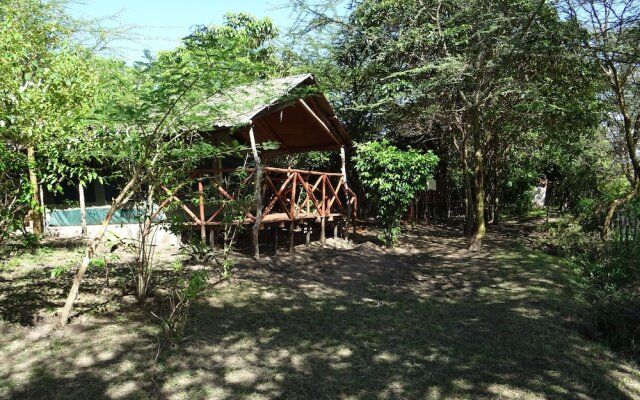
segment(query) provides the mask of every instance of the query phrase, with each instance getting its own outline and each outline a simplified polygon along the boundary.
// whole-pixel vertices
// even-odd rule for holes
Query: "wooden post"
[[[309,248],[311,231],[311,227],[310,224],[307,224],[306,229],[305,247],[307,249]]]
[[[333,226],[334,228],[333,236],[334,240],[337,240],[338,234],[338,223],[334,222]]]
[[[198,180],[199,202],[199,208],[200,230],[200,234],[202,243],[206,243],[206,228],[205,221],[204,198],[204,190],[202,180]]]
[[[253,124],[251,121],[251,127],[249,133],[250,141],[255,164],[255,192],[256,208],[255,221],[252,230],[252,245],[253,255],[256,259],[260,259],[259,246],[259,233],[262,216],[262,195],[261,191],[262,183],[262,177],[263,171],[261,161],[257,149],[254,131]]]
[[[324,248],[326,243],[325,226],[327,212],[326,211],[327,204],[326,199],[326,182],[327,176],[323,174],[322,179],[322,199],[321,222],[321,231],[320,235],[321,247]]]
[[[216,238],[215,240],[216,235],[216,231],[213,227],[209,232],[209,246],[210,248],[215,249],[216,243]]]
[[[291,173],[295,176],[292,180],[291,200],[290,209],[290,213],[293,223],[293,221],[295,217],[296,196],[297,180],[297,172],[293,172]]]
[[[277,256],[278,254],[278,236],[279,227],[277,224],[273,224],[274,234],[274,240],[275,244],[274,249],[274,256]]]
[[[289,253],[294,253],[295,251],[295,234],[294,229],[295,225],[293,219],[290,223],[289,230]]]
[[[352,217],[350,200],[349,197],[349,190],[347,178],[346,167],[346,155],[344,146],[341,146],[340,155],[341,153],[341,170],[343,177],[344,183],[343,187],[345,196],[345,200],[347,209],[346,221],[345,230],[345,239],[348,239],[349,229],[349,219]],[[354,229],[355,234],[355,223],[353,223]]]
[[[80,212],[81,220],[81,234],[84,238],[87,234],[86,210],[84,191],[84,186],[80,182],[78,187],[79,193]]]

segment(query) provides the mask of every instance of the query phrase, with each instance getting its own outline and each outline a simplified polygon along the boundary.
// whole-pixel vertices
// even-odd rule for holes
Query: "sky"
[[[100,19],[103,26],[110,27],[131,27],[132,39],[118,41],[111,44],[113,54],[122,57],[129,63],[141,59],[145,48],[154,52],[175,48],[179,43],[181,38],[189,34],[192,26],[197,25],[221,24],[225,12],[246,11],[260,18],[268,16],[283,33],[290,27],[294,19],[289,9],[283,8],[288,4],[287,0],[155,0],[81,0],[69,5],[69,13],[76,18],[87,19]]]

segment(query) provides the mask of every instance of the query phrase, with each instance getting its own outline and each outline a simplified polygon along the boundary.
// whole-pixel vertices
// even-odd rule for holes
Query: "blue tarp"
[[[47,224],[50,226],[81,226],[81,214],[79,208],[71,208],[69,209],[55,209],[47,211]],[[116,211],[110,222],[111,225],[128,224],[138,224],[144,216],[144,208],[123,208]],[[87,225],[101,225],[110,207],[105,206],[101,207],[86,207],[86,219]]]

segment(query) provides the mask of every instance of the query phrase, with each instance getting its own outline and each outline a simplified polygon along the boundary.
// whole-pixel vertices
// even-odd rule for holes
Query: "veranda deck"
[[[357,198],[354,192],[347,187],[342,173],[310,171],[269,167],[264,167],[261,186],[263,205],[260,220],[260,225],[313,220],[320,223],[323,218],[329,221],[341,219],[354,221],[357,211]],[[177,204],[184,213],[186,226],[199,226],[204,236],[207,227],[214,227],[232,224],[255,224],[257,211],[248,207],[243,208],[244,218],[229,218],[226,212],[235,201],[239,201],[248,193],[252,193],[255,182],[255,168],[242,168],[238,169],[222,169],[200,170],[194,172],[194,179],[197,183],[198,201],[195,203],[183,200],[178,196],[186,189],[180,188],[174,190],[164,189],[167,195],[155,215],[172,203]],[[228,179],[235,173],[235,180]]]

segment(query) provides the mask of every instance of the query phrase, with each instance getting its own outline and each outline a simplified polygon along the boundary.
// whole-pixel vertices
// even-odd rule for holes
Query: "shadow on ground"
[[[579,290],[564,266],[551,257],[521,249],[499,235],[488,239],[485,253],[467,253],[464,240],[447,228],[417,228],[404,235],[401,247],[390,252],[368,242],[354,246],[330,241],[330,245],[343,248],[312,249],[258,264],[241,259],[236,279],[196,306],[188,338],[179,347],[163,355],[154,366],[156,328],[145,313],[115,311],[97,314],[60,337],[30,343],[20,336],[21,331],[4,326],[0,369],[0,397],[29,398],[278,399],[420,399],[630,399],[640,397],[640,376],[637,369],[584,337],[587,324],[580,321],[585,312],[577,295]]]

